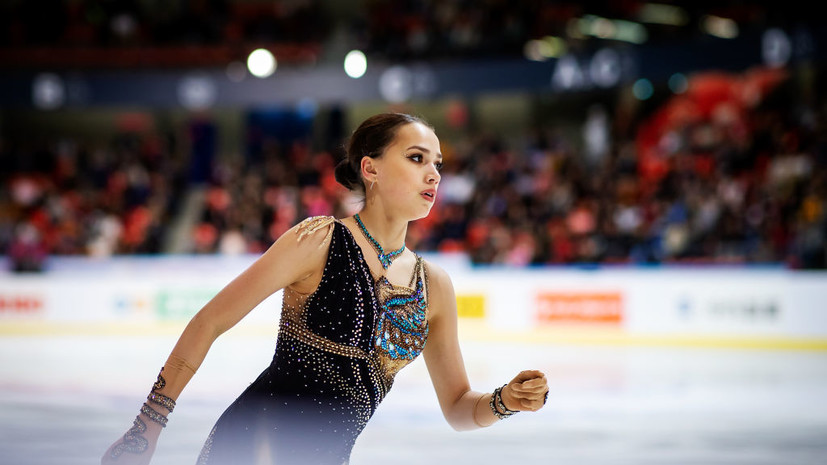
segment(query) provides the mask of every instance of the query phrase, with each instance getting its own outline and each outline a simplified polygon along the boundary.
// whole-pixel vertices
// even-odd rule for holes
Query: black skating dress
[[[321,282],[312,294],[302,294],[288,288],[284,290],[283,305],[275,353],[271,363],[261,374],[223,413],[208,436],[197,464],[243,465],[251,464],[346,464],[356,439],[392,385],[395,374],[422,352],[428,335],[426,292],[429,279],[422,258],[418,256],[409,287],[394,286],[384,277],[374,279],[358,245],[347,226],[331,217],[316,217],[305,220],[298,229],[305,234],[328,227],[329,251]]]

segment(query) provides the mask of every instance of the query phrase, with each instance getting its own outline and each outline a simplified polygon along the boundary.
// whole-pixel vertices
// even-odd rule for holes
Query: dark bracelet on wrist
[[[144,403],[141,408],[140,412],[144,414],[148,418],[152,421],[156,423],[161,425],[162,427],[166,427],[168,421],[167,417],[153,409],[146,403]]]
[[[161,406],[167,409],[171,414],[176,404],[177,403],[169,397],[154,391],[153,391],[147,396],[147,400],[153,403]]]
[[[502,400],[502,389],[507,385],[504,385],[495,389],[490,399],[489,404],[493,414],[499,419],[505,419],[518,412],[509,409],[505,406]]]
[[[497,397],[496,404],[503,413],[508,415],[512,415],[519,412],[520,411],[512,410],[508,409],[505,405],[502,399],[502,391],[505,387],[507,385],[503,385],[500,389]]]

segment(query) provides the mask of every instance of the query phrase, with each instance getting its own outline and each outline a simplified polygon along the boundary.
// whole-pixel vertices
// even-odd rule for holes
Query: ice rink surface
[[[354,447],[351,465],[406,464],[676,464],[786,465],[827,463],[827,351],[722,349],[686,347],[461,341],[471,383],[475,390],[489,391],[511,379],[520,369],[537,368],[546,372],[552,389],[547,407],[537,414],[522,413],[482,431],[457,433],[443,419],[421,358],[400,373],[395,385]],[[149,333],[0,335],[0,465],[95,464],[107,447],[128,429],[177,337],[175,330]],[[181,397],[151,463],[173,465],[194,463],[203,442],[220,413],[270,361],[276,337],[260,332],[230,332],[218,339],[201,368]]]

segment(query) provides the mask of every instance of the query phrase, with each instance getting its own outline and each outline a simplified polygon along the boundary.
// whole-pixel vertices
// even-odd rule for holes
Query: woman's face
[[[394,214],[404,215],[409,221],[427,216],[434,204],[440,179],[439,171],[442,166],[442,156],[438,139],[431,129],[419,123],[410,123],[398,128],[394,140],[386,148],[382,156],[373,160],[375,185],[370,188],[371,182],[367,182],[368,196],[380,202]]]

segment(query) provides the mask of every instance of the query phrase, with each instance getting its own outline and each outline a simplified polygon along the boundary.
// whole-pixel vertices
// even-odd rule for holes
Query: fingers
[[[538,378],[545,377],[544,373],[538,370],[524,370],[519,373],[511,382],[517,382],[521,383],[533,379]]]
[[[537,370],[527,370],[519,373],[506,387],[504,394],[518,410],[529,411],[536,411],[543,407],[546,402],[549,390],[547,379],[544,373]]]
[[[511,386],[514,391],[517,392],[529,395],[537,394],[541,394],[547,390],[548,386],[546,378],[542,377],[543,378],[537,378],[527,381],[520,383],[513,383]]]
[[[509,385],[516,392],[523,393],[529,395],[540,393],[542,393],[547,390],[548,384],[544,373],[537,370],[526,370],[518,374]]]
[[[542,397],[539,399],[522,399],[520,403],[521,407],[521,410],[528,411],[535,411],[539,410],[543,407],[544,403]]]
[[[514,392],[508,392],[505,389],[504,394],[504,401],[507,394],[508,398],[508,408],[512,410],[527,411],[536,411],[543,407],[545,400],[545,391],[542,393],[528,395]]]

